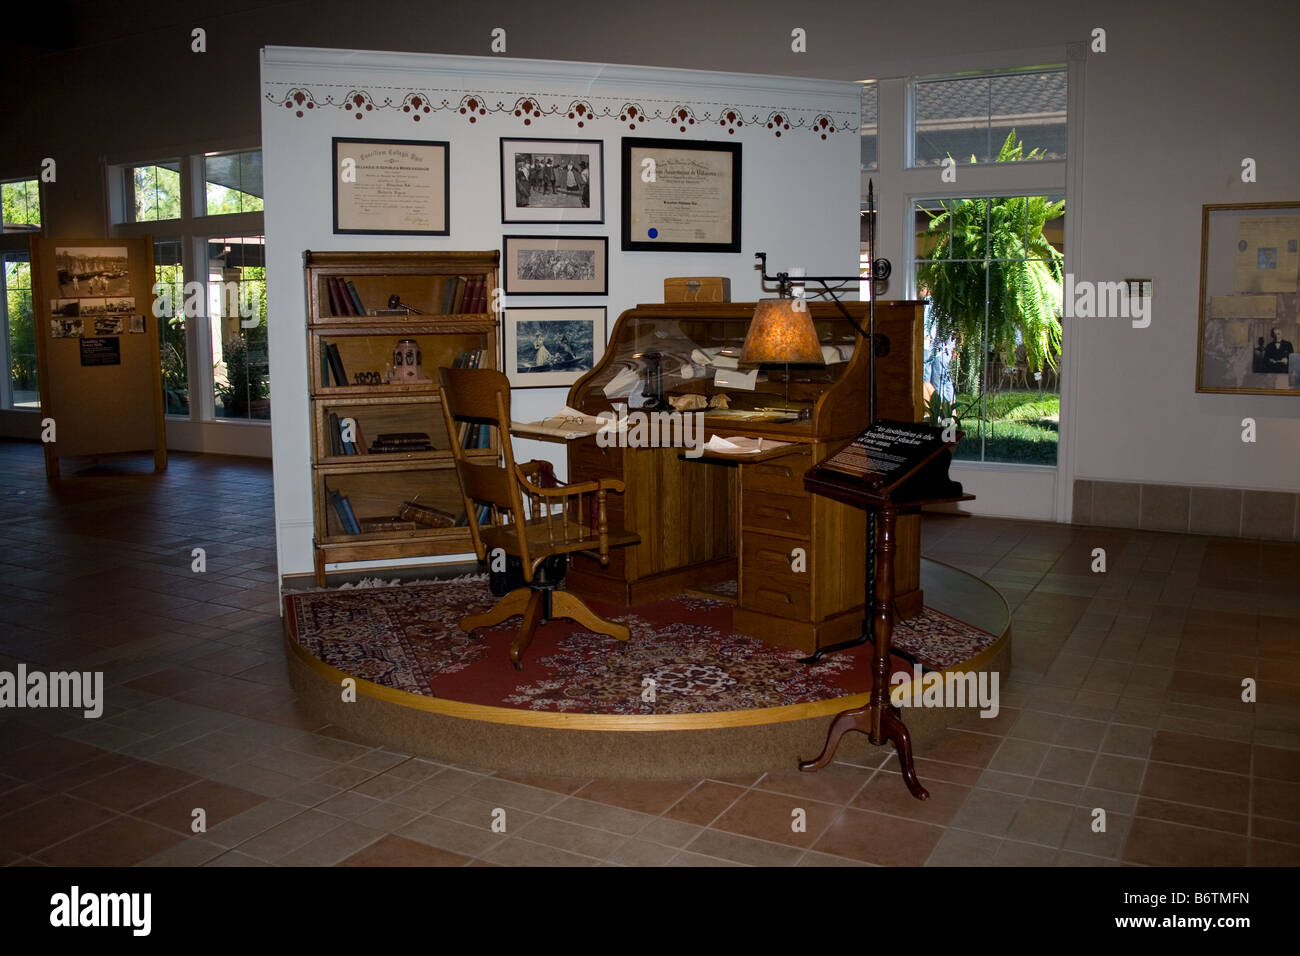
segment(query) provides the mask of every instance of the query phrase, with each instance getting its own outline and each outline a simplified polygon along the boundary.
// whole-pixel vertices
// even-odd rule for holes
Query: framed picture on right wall
[[[1300,281],[1300,202],[1203,205],[1197,373],[1197,392],[1300,395]]]

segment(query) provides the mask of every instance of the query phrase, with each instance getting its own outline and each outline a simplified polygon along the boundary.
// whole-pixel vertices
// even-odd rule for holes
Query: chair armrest
[[[597,480],[568,485],[561,488],[544,488],[537,486],[526,480],[522,482],[528,493],[543,498],[561,498],[602,491],[611,491],[622,494],[625,490],[625,485],[622,480],[601,478]]]

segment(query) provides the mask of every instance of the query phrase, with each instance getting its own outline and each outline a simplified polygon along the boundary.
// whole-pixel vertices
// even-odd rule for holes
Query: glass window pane
[[[154,315],[152,319],[157,325],[160,347],[163,395],[166,414],[188,416],[190,409],[187,356],[186,321],[184,302],[184,279],[180,240],[159,240],[154,242],[155,282],[166,286],[156,290]]]
[[[1055,69],[1038,72],[998,74],[981,77],[916,81],[914,85],[915,125],[913,131],[913,166],[940,165],[949,154],[960,165],[998,161],[1017,161],[1031,159],[1064,159],[1066,154],[1067,80],[1065,70]],[[1014,157],[1002,153],[1010,136],[1012,145],[1023,141],[1023,153]]]
[[[260,151],[247,151],[233,154],[212,154],[205,157],[206,215],[214,215],[263,211],[261,155]]]
[[[990,160],[988,136],[989,102],[989,77],[918,82],[915,86],[915,131],[914,166],[939,165],[950,154],[958,164],[969,164],[973,154],[980,163]]]
[[[861,97],[860,135],[861,133],[860,166],[861,171],[873,171],[878,169],[878,87],[873,83],[863,85]]]
[[[181,215],[181,202],[180,165],[179,160],[151,165],[129,167],[126,171],[128,194],[128,210],[134,222],[179,219]]]
[[[38,409],[40,405],[36,357],[34,307],[30,265],[26,253],[12,253],[5,256],[3,262],[3,288],[7,327],[8,354],[13,407]]]
[[[32,231],[41,225],[39,182],[35,179],[0,183],[0,221],[6,231]]]
[[[1000,75],[990,78],[990,140],[993,157],[1014,130],[1017,139],[1023,141],[1026,157],[1033,150],[1040,150],[1040,158],[1064,160],[1066,153],[1067,79],[1064,71]]]
[[[917,294],[927,299],[924,366],[927,398],[939,418],[956,417],[964,434],[955,456],[962,459],[1049,465],[1056,464],[1060,406],[1059,383],[1063,265],[1064,203],[1059,197],[1024,196],[917,201],[915,205]]]
[[[264,238],[259,236],[214,238],[208,240],[209,309],[214,360],[214,397],[217,417],[268,420],[270,416],[269,360],[267,335],[268,319],[265,289]]]

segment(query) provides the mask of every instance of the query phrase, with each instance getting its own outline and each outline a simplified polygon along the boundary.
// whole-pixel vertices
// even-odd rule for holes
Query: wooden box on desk
[[[848,360],[822,367],[809,366],[775,370],[752,391],[731,389],[727,411],[704,411],[705,435],[742,436],[792,443],[791,454],[764,461],[721,462],[687,457],[681,447],[601,448],[593,438],[569,443],[569,478],[575,482],[605,476],[623,479],[626,493],[610,496],[611,520],[641,535],[641,543],[619,551],[606,567],[576,555],[570,564],[569,588],[596,599],[635,605],[728,579],[739,583],[733,627],[738,632],[808,652],[860,635],[865,611],[865,512],[805,491],[803,474],[869,425],[869,355],[854,327],[829,303],[811,303],[810,311],[822,343],[844,347]],[[651,373],[645,355],[655,352],[664,395],[699,394],[711,397],[720,391],[705,369],[687,368],[716,348],[740,349],[754,311],[754,303],[640,305],[619,317],[600,363],[570,389],[568,405],[593,416],[611,410],[615,401],[638,405]],[[877,305],[879,416],[915,422],[922,416],[921,345],[923,302],[882,302]],[[919,516],[905,516],[898,522],[897,607],[906,618],[920,609]],[[737,414],[774,406],[795,408],[805,415],[788,421],[743,420]],[[633,384],[609,396],[604,389],[629,370],[638,372]],[[857,323],[866,325],[866,302],[846,304]],[[805,551],[796,568],[795,549]]]
[[[716,302],[722,303],[730,302],[730,279],[726,277],[673,277],[664,279],[664,303],[689,302],[707,303]]]

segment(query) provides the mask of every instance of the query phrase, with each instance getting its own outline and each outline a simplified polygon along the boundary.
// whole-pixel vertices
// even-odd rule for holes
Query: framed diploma
[[[622,138],[622,251],[740,252],[741,204],[741,143],[631,138]]]
[[[449,235],[449,142],[369,139],[335,137],[332,141],[333,155],[333,233],[340,234]]]
[[[1300,203],[1296,202],[1203,205],[1197,377],[1196,392],[1300,395],[1300,280]]]

